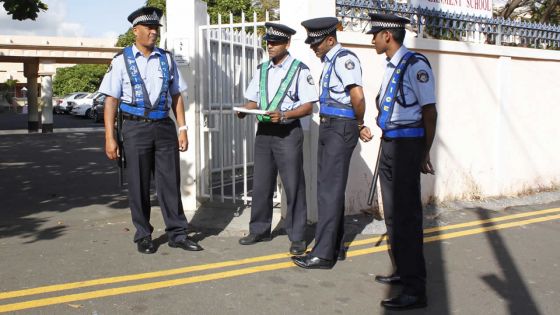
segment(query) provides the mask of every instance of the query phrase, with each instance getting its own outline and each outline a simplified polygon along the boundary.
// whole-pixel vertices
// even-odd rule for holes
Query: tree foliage
[[[508,0],[504,6],[496,11],[496,15],[506,19],[521,19],[541,23],[560,24],[560,0]]]
[[[96,92],[107,70],[108,65],[90,64],[80,64],[72,67],[62,68],[58,68],[53,81],[53,91],[54,95],[62,96],[74,92],[80,91],[89,92]]]
[[[210,20],[213,24],[218,22],[218,15],[222,14],[222,22],[229,22],[229,16],[230,12],[233,13],[234,22],[240,22],[241,15],[242,11],[248,13],[253,11],[253,6],[251,0],[202,0],[208,4],[208,13],[210,17]]]
[[[3,6],[9,15],[12,15],[12,19],[21,21],[29,19],[34,20],[38,17],[38,13],[41,11],[46,11],[48,8],[48,6],[40,0],[0,0],[0,2],[4,2]]]

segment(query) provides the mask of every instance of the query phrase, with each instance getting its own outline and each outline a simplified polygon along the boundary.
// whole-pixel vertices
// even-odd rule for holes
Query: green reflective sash
[[[271,112],[275,110],[285,97],[288,89],[292,82],[296,72],[298,69],[301,62],[298,60],[294,60],[291,65],[288,72],[282,81],[272,101],[268,104],[268,68],[270,61],[263,63],[261,67],[259,87],[260,87],[260,108]],[[261,122],[270,122],[270,116],[266,115],[257,115],[257,119]]]

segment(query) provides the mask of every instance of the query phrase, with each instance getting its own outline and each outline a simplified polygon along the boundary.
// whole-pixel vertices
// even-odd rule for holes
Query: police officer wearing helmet
[[[365,110],[365,102],[362,86],[362,74],[360,62],[356,55],[349,50],[342,47],[337,41],[336,33],[339,20],[333,16],[308,20],[301,23],[307,30],[308,36],[305,43],[310,44],[311,48],[324,64],[320,82],[320,120],[318,150],[318,172],[317,185],[318,219],[313,250],[305,256],[292,257],[295,264],[305,269],[329,269],[333,267],[336,261],[345,259],[345,249],[343,244],[344,228],[345,192],[351,156],[359,138],[365,141],[371,140],[371,131],[362,123]]]
[[[303,167],[303,133],[299,119],[312,113],[312,104],[319,99],[308,67],[300,61],[292,57],[288,51],[291,36],[297,32],[282,24],[266,22],[265,26],[267,30],[264,38],[267,42],[267,48],[270,59],[259,66],[245,93],[248,102],[244,108],[267,110],[267,115],[258,115],[258,127],[255,142],[252,207],[249,234],[238,241],[244,246],[271,240],[271,223],[273,211],[272,200],[276,185],[276,178],[279,173],[287,198],[287,211],[285,219],[285,229],[291,242],[290,252],[295,255],[301,255],[306,251],[305,230],[307,218],[305,183]],[[246,114],[239,112],[238,117],[243,118]]]
[[[382,130],[381,151],[379,171],[385,218],[394,264],[394,272],[389,276],[376,276],[376,281],[385,284],[402,284],[403,290],[399,295],[382,301],[382,306],[391,309],[405,309],[426,307],[426,272],[423,251],[422,206],[421,202],[420,173],[434,174],[429,152],[435,135],[437,114],[434,87],[434,76],[427,58],[420,54],[409,50],[403,44],[405,33],[405,26],[410,20],[398,16],[381,14],[370,14],[372,28],[367,34],[373,34],[372,42],[378,54],[386,54],[387,64],[381,88],[376,100],[378,110],[377,123]]]
[[[169,246],[191,251],[203,250],[198,244],[187,237],[187,222],[181,202],[179,158],[179,151],[186,151],[188,146],[187,129],[185,123],[183,99],[181,95],[187,88],[170,53],[155,46],[158,37],[162,10],[152,7],[142,7],[129,15],[128,20],[132,25],[136,42],[115,56],[98,90],[106,95],[104,116],[105,122],[105,151],[109,159],[116,160],[120,154],[114,134],[114,124],[118,103],[123,114],[123,129],[124,147],[126,154],[129,201],[133,223],[136,229],[134,240],[140,253],[149,254],[156,252],[151,236],[153,228],[150,222],[150,179],[153,172],[156,183],[157,194],[165,223]],[[173,110],[179,126],[178,130],[169,115],[169,109]]]

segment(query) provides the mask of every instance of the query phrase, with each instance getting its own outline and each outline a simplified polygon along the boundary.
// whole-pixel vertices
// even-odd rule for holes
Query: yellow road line
[[[560,212],[560,208],[553,208],[551,209],[541,210],[503,216],[488,219],[472,221],[458,224],[455,224],[437,227],[424,229],[424,234],[426,234],[468,227],[509,220],[539,215],[549,214],[553,213]],[[380,239],[373,239],[369,238],[362,240],[356,241],[352,241],[351,244],[353,246],[363,245],[380,242]],[[381,241],[386,239],[385,236]]]
[[[188,273],[242,265],[286,258],[292,256],[287,253],[282,253],[236,260],[214,263],[173,269],[144,273],[104,278],[52,285],[14,291],[0,292],[0,300],[59,291],[81,288],[99,285],[103,285],[131,281],[148,279]],[[560,212],[560,208],[554,208],[498,217],[490,219],[473,221],[464,223],[432,228],[424,230],[424,233],[428,233],[478,225],[492,222],[496,222],[518,218]],[[386,237],[375,237],[351,242],[349,247],[378,243],[386,239]]]
[[[16,303],[0,305],[0,313],[40,307],[58,304],[118,295],[134,293],[182,285],[235,277],[245,275],[290,268],[296,266],[291,262],[278,263],[244,268],[235,270],[164,281],[107,289],[93,291],[76,294],[65,295],[56,297],[39,299]],[[560,219],[560,214],[558,215],[546,216],[520,221],[505,223],[497,225],[477,228],[468,230],[449,233],[424,238],[425,243],[471,235],[536,223]],[[356,250],[348,252],[349,257],[359,256],[382,251],[387,250],[387,244],[379,247]]]

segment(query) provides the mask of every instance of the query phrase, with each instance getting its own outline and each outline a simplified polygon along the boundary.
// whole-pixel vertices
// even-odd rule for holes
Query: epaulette
[[[113,59],[124,53],[124,49],[121,49],[118,53],[114,55]]]
[[[309,70],[309,67],[305,64],[302,62],[301,61],[299,66],[301,69],[305,69]]]
[[[419,53],[415,52],[409,59],[409,64],[413,65],[420,61],[424,61],[431,69],[431,65],[428,59],[423,55]]]
[[[343,57],[349,55],[351,55],[355,57],[359,60],[359,59],[355,53],[349,50],[345,49],[344,50],[339,53],[338,52],[338,57]]]

